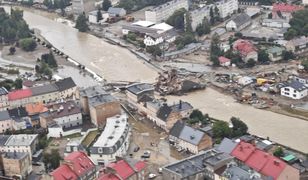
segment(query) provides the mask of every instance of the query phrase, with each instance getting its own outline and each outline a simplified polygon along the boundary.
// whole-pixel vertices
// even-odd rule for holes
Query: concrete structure
[[[110,17],[121,17],[126,15],[126,10],[123,8],[119,8],[109,7],[108,11],[107,11]]]
[[[1,155],[4,169],[5,176],[11,177],[14,176],[21,176],[21,177],[26,179],[26,178],[32,171],[32,162],[31,162],[29,154],[25,152],[6,152]]]
[[[13,130],[14,121],[13,120],[10,116],[8,112],[9,111],[4,110],[6,111],[0,111],[0,133],[6,133],[4,132],[9,131]]]
[[[287,20],[283,19],[263,19],[261,23],[262,26],[274,28],[289,28],[290,26],[289,22]]]
[[[206,5],[206,6],[190,11],[191,23],[192,30],[194,31],[196,30],[197,26],[203,22],[205,18],[208,20],[210,20],[210,10],[212,6],[213,8],[213,5]]]
[[[219,9],[219,13],[221,18],[225,19],[226,17],[230,16],[238,11],[239,6],[238,5],[238,0],[221,0],[216,2],[215,3],[216,7]]]
[[[287,42],[286,47],[287,50],[290,50],[296,54],[300,54],[306,52],[307,52],[308,48],[308,37],[302,36],[303,37],[295,38]]]
[[[307,96],[308,94],[308,89],[306,85],[298,81],[294,80],[293,80],[281,84],[281,86],[280,91],[282,96],[285,96],[294,99],[301,99]]]
[[[145,11],[145,17],[146,21],[149,21],[157,23],[157,22],[161,22],[169,18],[175,11],[180,9],[183,8],[187,10],[189,9],[189,4],[188,0],[173,0],[166,3],[156,7],[150,10]]]
[[[4,87],[0,87],[0,110],[6,109],[9,105],[8,100],[8,92],[6,88]]]
[[[49,103],[53,101],[58,100],[59,96],[58,97],[58,92],[59,94],[57,86],[54,84],[45,84],[47,85],[38,86],[30,88],[32,95],[30,101],[33,102],[38,102]]]
[[[150,97],[154,97],[154,86],[149,84],[143,83],[134,83],[136,84],[129,85],[126,89],[126,94],[129,102],[133,104],[135,104],[140,101],[141,98],[145,95],[149,96]]]
[[[250,16],[249,16],[245,13],[241,13],[243,14],[240,14],[236,16],[226,23],[226,29],[229,31],[240,31],[245,28],[251,24],[251,20]]]
[[[73,0],[72,3],[72,10],[73,14],[77,16],[83,13],[87,14],[92,11],[96,9],[95,6],[95,0]]]
[[[201,131],[188,126],[183,122],[181,121],[177,121],[171,129],[169,133],[169,140],[170,144],[174,145],[178,150],[185,150],[192,153],[196,154],[203,150],[207,149],[212,148],[212,138],[207,134]]]
[[[171,179],[175,180],[190,179],[205,179],[214,180],[215,176],[215,171],[225,166],[230,162],[233,160],[232,156],[222,152],[218,152],[217,150],[211,149],[210,150],[204,151],[196,155],[189,157],[177,162],[164,166],[162,172],[163,179]]]
[[[90,148],[90,156],[92,160],[93,160],[95,164],[100,164],[105,165],[111,162],[117,161],[116,160],[116,156],[121,157],[123,157],[127,152],[129,145],[130,131],[130,127],[127,120],[127,115],[125,114],[121,114],[123,115],[118,115],[113,117],[107,118],[107,122],[104,130],[101,134],[100,136],[94,144]]]
[[[82,110],[84,114],[90,114],[89,103],[89,98],[91,98],[100,95],[106,95],[110,94],[108,93],[104,90],[102,86],[92,86],[87,88],[81,89],[79,90],[77,94],[77,98],[79,98]]]

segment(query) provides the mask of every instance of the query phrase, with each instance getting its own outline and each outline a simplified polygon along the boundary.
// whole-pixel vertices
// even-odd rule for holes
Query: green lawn
[[[95,131],[91,131],[81,143],[83,146],[87,148],[94,140],[96,137],[98,133],[98,130],[93,130]]]

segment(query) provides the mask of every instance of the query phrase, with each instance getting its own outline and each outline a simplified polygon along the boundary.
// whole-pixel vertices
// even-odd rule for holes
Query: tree
[[[212,26],[215,22],[214,12],[212,6],[210,9],[210,22]]]
[[[135,33],[131,32],[130,31],[127,35],[127,38],[131,40],[132,41],[136,41],[137,35]]]
[[[212,62],[214,66],[219,66],[219,64],[218,57],[222,55],[222,52],[220,48],[220,40],[218,34],[215,33],[212,37],[210,49],[210,59]]]
[[[279,158],[284,156],[284,152],[282,148],[282,146],[281,148],[280,146],[276,148],[273,154],[274,156],[279,157]]]
[[[150,46],[146,47],[146,51],[151,54],[155,57],[157,56],[161,56],[162,55],[162,51],[159,46],[155,45],[156,46]]]
[[[21,39],[19,42],[21,48],[25,51],[34,51],[37,46],[37,44],[35,40],[31,38],[24,38],[26,39]]]
[[[199,24],[196,28],[196,31],[198,35],[198,36],[202,36],[202,35],[210,33],[211,29],[210,24],[206,17],[205,17],[202,22],[203,23]]]
[[[192,43],[196,41],[194,35],[195,34],[189,33],[186,33],[182,34],[182,36],[178,36],[175,41],[175,43],[177,47],[177,49],[181,49],[185,47],[188,44]]]
[[[103,19],[102,14],[100,10],[98,10],[97,13],[97,22],[101,21]]]
[[[22,86],[23,80],[19,78],[17,78],[14,83],[15,90],[16,89],[22,89],[23,85]]]
[[[238,118],[233,117],[230,119],[233,127],[232,128],[232,135],[233,137],[237,137],[247,134],[248,128],[248,126],[242,121]]]
[[[9,48],[9,55],[14,55],[16,51],[16,48],[13,46]]]
[[[286,40],[290,40],[294,38],[296,35],[297,37],[297,31],[291,28],[292,29],[288,29],[288,31],[284,33],[284,37]]]
[[[288,51],[284,50],[282,53],[282,56],[283,60],[287,61],[288,60],[296,58],[295,57],[294,53],[292,51]]]
[[[250,68],[254,67],[256,65],[256,61],[255,60],[250,58],[250,60],[249,58],[246,64],[247,67]]]
[[[52,148],[51,153],[44,153],[43,157],[43,161],[45,165],[45,167],[50,167],[50,169],[55,169],[59,167],[61,158],[58,150],[57,149],[53,149]]]
[[[289,40],[290,39],[294,38],[296,36],[308,36],[308,9],[306,8],[307,9],[300,10],[293,13],[292,14],[292,18],[289,23],[290,23],[291,26],[285,34],[285,38]]]
[[[48,54],[42,54],[41,57],[41,61],[47,64],[49,67],[54,68],[58,67],[57,62],[55,59],[54,55],[53,54],[51,50]]]
[[[305,60],[302,60],[301,64],[307,72],[308,70],[308,59],[303,59]]]
[[[110,0],[104,0],[102,4],[102,8],[104,11],[108,11],[109,8],[112,7],[112,4]]]
[[[84,13],[80,15],[79,15],[76,22],[75,28],[79,30],[81,32],[87,32],[85,31],[89,30],[88,24],[87,23],[87,19]]]
[[[269,56],[269,54],[264,50],[260,50],[258,53],[258,61],[262,63],[270,61]]]
[[[195,119],[202,119],[203,118],[203,114],[200,110],[196,109],[194,110],[193,110],[189,117],[189,118],[193,119],[197,118]]]
[[[185,14],[185,32],[187,32],[192,33],[193,31],[192,32],[191,19],[190,14],[191,13],[187,12]]]
[[[182,8],[176,11],[168,18],[166,22],[171,25],[175,27],[177,29],[186,30],[184,29],[185,27],[185,22],[184,17],[186,13],[186,9]]]
[[[242,36],[243,36],[241,32],[237,32],[233,35],[237,38],[242,38]]]
[[[224,138],[224,137],[228,137],[228,139],[231,135],[231,129],[229,127],[227,122],[221,121],[216,121],[215,123],[214,121],[213,128],[213,136],[218,139],[220,140]]]

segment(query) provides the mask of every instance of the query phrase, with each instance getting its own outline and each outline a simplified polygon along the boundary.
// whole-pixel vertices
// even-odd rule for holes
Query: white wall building
[[[203,23],[204,18],[207,18],[207,20],[210,20],[210,8],[214,6],[212,5],[207,5],[201,8],[196,9],[192,11],[190,11],[191,23],[192,30],[195,31],[198,25]]]
[[[283,19],[263,19],[262,24],[261,22],[262,26],[263,26],[275,28],[289,28],[290,26],[290,24],[288,23],[289,22]]]
[[[188,0],[174,0],[172,1],[171,1],[156,7],[150,10],[145,11],[145,17],[146,21],[149,21],[157,23],[157,22],[161,22],[169,18],[175,11],[180,9],[183,8],[187,10],[189,9],[189,5]]]
[[[308,92],[308,90],[306,86],[302,83],[298,81],[294,80],[292,81],[283,83],[281,89],[280,89],[282,97],[283,96],[285,96],[294,99],[301,99],[307,96]]]
[[[306,5],[308,4],[308,0],[302,0],[302,2],[305,6]]]
[[[221,0],[215,3],[217,7],[219,10],[220,16],[221,18],[225,18],[232,15],[233,13],[237,12],[239,7],[238,5],[238,3],[239,5],[238,0]]]
[[[117,161],[116,160],[116,156],[121,157],[122,157],[126,154],[129,147],[129,140],[131,132],[130,131],[130,127],[127,120],[127,115],[125,114],[121,114],[123,115],[118,115],[113,117],[107,118],[107,120],[106,125],[104,130],[100,136],[90,149],[90,156],[94,163],[97,164],[103,164],[105,165],[111,162]]]

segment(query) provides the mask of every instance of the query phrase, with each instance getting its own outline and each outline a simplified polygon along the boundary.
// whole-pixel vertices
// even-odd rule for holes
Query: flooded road
[[[101,76],[108,81],[135,81],[154,82],[155,78],[157,74],[155,70],[145,64],[127,49],[114,45],[112,45],[94,36],[85,33],[81,33],[77,30],[66,25],[54,21],[37,14],[31,13],[33,12],[24,11],[24,18],[31,28],[35,28],[39,29],[41,33],[49,42],[69,56],[80,63],[86,66]]]
[[[76,32],[77,30],[34,13],[28,12],[24,12],[24,17],[32,28],[38,28],[46,39],[56,47],[79,62],[85,65],[90,69],[101,75],[109,81],[138,81],[153,82],[157,74],[154,69],[146,65],[134,55],[126,49],[113,45],[107,43],[100,39],[88,34]],[[196,109],[199,108],[204,112],[215,118],[228,121],[232,116],[239,117],[248,124],[250,133],[255,134],[259,136],[268,137],[272,140],[285,145],[304,152],[308,152],[308,122],[303,120],[263,110],[256,109],[249,106],[236,103],[232,97],[220,93],[212,89],[208,89],[190,94],[186,96],[175,97],[171,96],[167,98],[172,102],[181,99],[190,102]]]
[[[251,133],[265,138],[270,136],[270,139],[279,143],[307,153],[308,151],[308,122],[300,119],[287,116],[279,114],[264,110],[257,109],[251,106],[236,103],[234,99],[219,92],[210,88],[205,89],[207,90],[198,91],[190,94],[186,96],[179,96],[181,97],[171,96],[167,97],[170,103],[174,102],[179,101],[179,99],[190,102],[194,108],[199,109],[203,112],[208,114],[213,117],[222,120],[229,121],[232,116],[238,117],[242,120],[248,125],[250,134]]]

